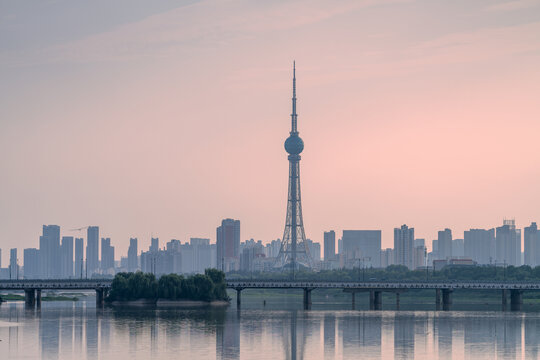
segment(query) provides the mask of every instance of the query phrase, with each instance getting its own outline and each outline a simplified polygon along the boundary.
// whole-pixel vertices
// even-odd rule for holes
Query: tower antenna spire
[[[291,125],[291,134],[296,133],[298,133],[297,128],[297,122],[296,103],[297,99],[296,98],[296,86],[295,65],[295,61],[293,61],[293,93],[292,104]]]

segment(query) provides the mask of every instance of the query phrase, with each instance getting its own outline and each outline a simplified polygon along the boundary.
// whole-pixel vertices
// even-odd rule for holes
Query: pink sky
[[[164,243],[172,238],[209,237],[215,242],[215,229],[226,216],[242,220],[242,240],[253,238],[266,242],[283,236],[289,162],[283,147],[290,125],[291,70],[293,58],[297,63],[299,130],[306,146],[300,163],[306,236],[320,242],[326,229],[382,229],[383,247],[393,247],[393,228],[406,223],[430,243],[440,229],[451,228],[455,238],[462,238],[464,229],[498,227],[504,218],[514,218],[520,228],[540,219],[540,1],[283,1],[201,1],[179,6],[170,1],[126,1],[75,3],[64,1],[46,2],[30,7],[7,1],[0,4],[0,211],[0,244],[5,265],[10,247],[37,247],[42,224],[57,224],[66,229],[99,224],[102,236],[110,236],[118,254],[125,255],[130,237],[139,237],[140,249],[147,248],[152,233]]]

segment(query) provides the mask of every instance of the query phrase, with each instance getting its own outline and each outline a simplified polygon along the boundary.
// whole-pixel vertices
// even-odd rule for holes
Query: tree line
[[[364,268],[325,270],[317,272],[303,270],[282,272],[236,272],[227,274],[227,279],[256,280],[292,280],[290,279],[313,281],[427,281],[450,281],[454,280],[475,281],[540,281],[540,266],[532,267],[526,265],[517,267],[513,266],[447,266],[439,271],[427,270],[410,270],[404,265],[392,265],[385,268]]]
[[[175,274],[163,275],[156,279],[155,275],[150,273],[135,272],[127,273],[125,272],[119,273],[114,277],[107,301],[129,301],[142,299],[151,300],[163,299],[172,300],[196,300],[200,301],[229,300],[226,290],[225,273],[216,269],[206,269],[204,274],[197,274],[186,277]]]

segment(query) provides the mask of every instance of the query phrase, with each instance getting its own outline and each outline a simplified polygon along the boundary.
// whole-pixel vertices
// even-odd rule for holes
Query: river
[[[97,309],[91,300],[74,302],[44,302],[41,309],[26,309],[21,301],[0,304],[0,359],[179,359],[357,359],[538,359],[540,355],[540,312],[532,311],[514,312],[480,308],[448,311],[420,310],[390,310],[376,311],[347,309],[346,305],[314,304],[312,310],[303,311],[297,299],[286,301],[273,300],[266,304],[248,298],[239,311],[233,302],[229,308],[195,309],[109,308]]]

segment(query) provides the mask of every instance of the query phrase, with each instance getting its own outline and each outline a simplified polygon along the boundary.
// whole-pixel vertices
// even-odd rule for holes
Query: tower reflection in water
[[[540,333],[540,317],[539,313],[397,311],[321,311],[248,309],[244,310],[228,309],[98,309],[81,302],[69,304],[46,304],[39,310],[25,310],[23,305],[8,304],[0,305],[0,350],[3,358],[15,359],[32,358],[55,359],[118,359],[119,352],[133,358],[167,358],[238,359],[242,358],[273,359],[333,359],[362,357],[367,359],[462,358],[490,359],[497,358],[538,358],[540,354],[538,340]]]

